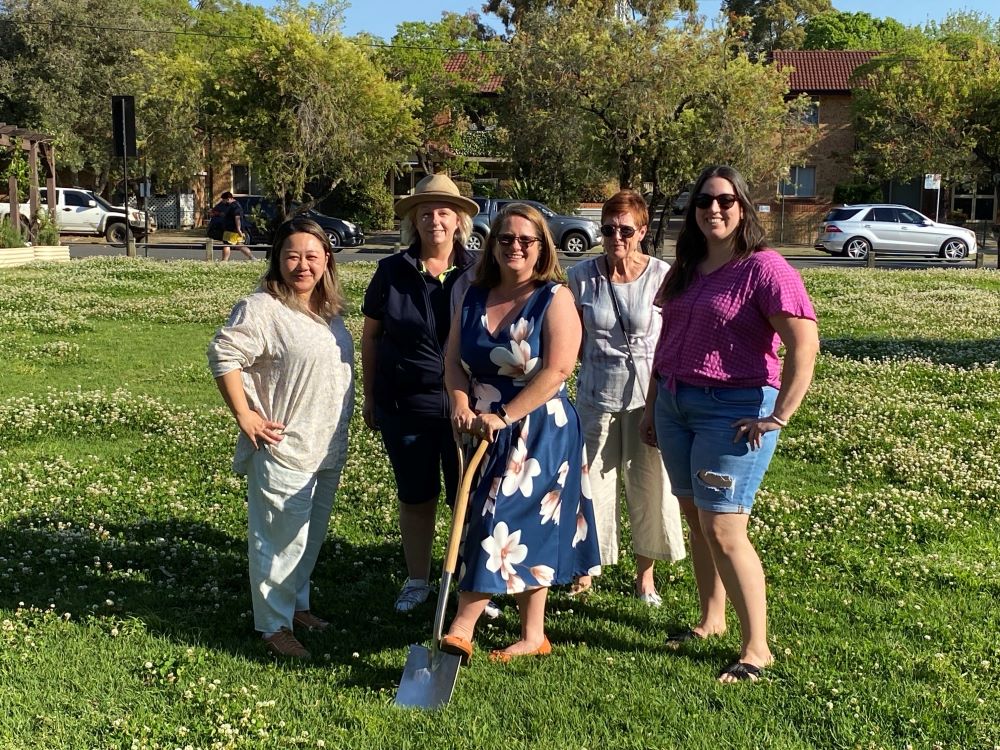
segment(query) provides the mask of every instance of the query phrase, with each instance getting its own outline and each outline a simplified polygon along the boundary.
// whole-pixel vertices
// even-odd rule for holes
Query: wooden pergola
[[[20,148],[27,153],[30,179],[29,192],[29,231],[33,242],[37,240],[37,224],[35,220],[40,209],[39,170],[40,158],[46,171],[45,182],[47,190],[46,196],[50,216],[54,217],[57,198],[55,180],[56,170],[52,135],[37,132],[0,122],[0,147]],[[10,221],[14,227],[23,225],[18,198],[18,186],[16,176],[10,175],[8,182],[10,209]]]

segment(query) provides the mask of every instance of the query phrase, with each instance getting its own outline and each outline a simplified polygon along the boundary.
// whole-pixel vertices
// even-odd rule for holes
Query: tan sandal
[[[573,583],[567,593],[568,597],[577,597],[589,591],[593,585],[592,578],[589,582],[584,583],[577,579]]]

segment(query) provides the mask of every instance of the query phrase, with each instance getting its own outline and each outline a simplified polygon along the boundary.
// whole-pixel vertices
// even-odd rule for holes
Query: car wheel
[[[855,259],[862,260],[867,258],[872,249],[871,243],[866,239],[862,237],[852,237],[843,245],[843,256]]]
[[[331,245],[334,253],[339,253],[343,248],[343,242],[338,234],[334,231],[328,231],[327,235]]]
[[[474,231],[468,239],[466,247],[471,251],[480,252],[485,248],[486,240],[486,236],[480,232]]]
[[[126,240],[126,225],[122,222],[113,222],[107,226],[105,233],[105,237],[108,243],[113,245],[120,246],[125,244]]]
[[[568,255],[577,256],[585,252],[589,247],[588,240],[584,234],[577,232],[569,232],[564,238],[562,244],[563,249]]]
[[[964,240],[957,238],[950,238],[941,246],[941,257],[952,262],[957,262],[965,258],[968,254],[969,250],[968,246]]]

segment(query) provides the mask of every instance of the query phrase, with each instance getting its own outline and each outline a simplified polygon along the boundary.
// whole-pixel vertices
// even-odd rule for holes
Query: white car
[[[842,206],[831,210],[824,219],[815,247],[829,253],[857,259],[865,259],[874,250],[876,254],[904,254],[940,257],[950,261],[958,261],[978,254],[976,233],[962,227],[936,222],[908,206],[887,204],[860,204]]]

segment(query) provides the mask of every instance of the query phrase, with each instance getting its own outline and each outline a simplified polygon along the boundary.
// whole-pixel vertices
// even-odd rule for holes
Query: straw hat
[[[402,198],[395,204],[394,209],[397,216],[403,218],[414,208],[421,203],[432,202],[444,203],[472,217],[478,213],[478,205],[472,200],[461,195],[457,186],[448,176],[441,174],[433,174],[425,177],[417,183],[414,194]]]

